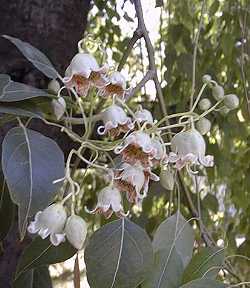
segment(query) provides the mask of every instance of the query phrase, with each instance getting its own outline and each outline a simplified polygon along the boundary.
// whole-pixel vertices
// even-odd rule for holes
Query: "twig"
[[[202,4],[201,13],[198,29],[197,33],[195,37],[194,46],[193,58],[192,71],[192,85],[191,92],[190,105],[190,109],[192,108],[193,104],[195,90],[196,74],[196,67],[197,53],[199,38],[203,21],[203,17],[205,10],[205,0],[203,0]]]

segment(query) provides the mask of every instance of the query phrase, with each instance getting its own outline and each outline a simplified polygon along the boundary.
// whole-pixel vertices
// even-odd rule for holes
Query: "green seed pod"
[[[211,106],[211,101],[207,98],[202,99],[199,103],[198,106],[201,111],[207,111]]]
[[[227,108],[231,110],[234,109],[236,109],[239,105],[239,99],[237,95],[233,94],[230,94],[226,95],[224,99],[224,103]]]
[[[79,250],[82,249],[84,242],[86,238],[87,232],[87,225],[85,221],[79,216],[75,215],[71,215],[67,220],[65,230],[67,240],[77,249]]]
[[[207,134],[210,130],[211,128],[211,124],[210,120],[209,120],[206,118],[202,118],[198,121],[197,121],[196,125],[196,129],[203,135]]]
[[[224,88],[222,86],[218,85],[217,85],[213,87],[212,88],[212,94],[215,100],[219,101],[220,100],[224,98]]]

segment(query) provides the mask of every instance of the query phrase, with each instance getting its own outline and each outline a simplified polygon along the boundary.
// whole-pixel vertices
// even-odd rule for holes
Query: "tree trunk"
[[[63,75],[65,69],[73,55],[77,52],[77,42],[82,38],[87,22],[87,17],[90,7],[91,0],[19,0],[7,0],[9,1],[0,0],[0,34],[7,34],[28,42],[45,53],[55,66],[59,73]],[[0,73],[5,73],[10,75],[13,80],[26,83],[41,88],[45,88],[48,82],[45,76],[34,68],[11,43],[2,38],[0,40]],[[10,231],[2,243],[2,251],[0,257],[0,286],[6,288],[12,287],[12,278],[15,271],[19,256],[29,241],[26,240],[20,243],[16,223],[14,223]],[[58,129],[49,129],[38,121],[36,121],[32,124],[32,127],[57,140],[64,151],[68,149],[68,142],[62,141]],[[9,127],[0,127],[0,145]]]

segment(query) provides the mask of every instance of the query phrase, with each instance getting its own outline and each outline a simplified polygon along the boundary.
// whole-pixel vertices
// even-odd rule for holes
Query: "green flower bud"
[[[230,94],[226,95],[224,99],[224,103],[227,108],[231,110],[234,109],[236,109],[239,105],[239,99],[237,95],[233,94]]]
[[[206,74],[204,75],[203,75],[202,79],[203,83],[209,83],[212,79],[212,77],[210,75]]]
[[[59,89],[60,91],[60,86],[59,82],[55,79],[54,79],[50,81],[48,85],[48,90],[54,94],[58,94]]]
[[[220,100],[224,98],[224,88],[222,86],[218,85],[217,85],[213,87],[212,88],[212,94],[215,100],[219,101]]]
[[[202,99],[199,103],[198,106],[201,111],[207,111],[211,106],[211,101],[207,98]]]
[[[211,128],[211,124],[210,120],[209,120],[206,118],[202,118],[198,121],[197,121],[196,125],[196,129],[203,135],[207,134],[210,130]]]
[[[54,112],[55,115],[57,120],[59,120],[63,115],[66,109],[66,103],[63,97],[58,97],[60,98],[54,99],[52,101],[52,105]]]
[[[65,231],[67,240],[77,249],[79,250],[82,249],[84,242],[86,238],[87,232],[87,225],[85,221],[79,216],[75,215],[71,215],[68,219],[66,223]]]
[[[160,174],[160,182],[163,188],[167,189],[168,190],[173,190],[175,182],[174,176],[174,172],[172,170],[168,169],[166,170],[162,170]]]

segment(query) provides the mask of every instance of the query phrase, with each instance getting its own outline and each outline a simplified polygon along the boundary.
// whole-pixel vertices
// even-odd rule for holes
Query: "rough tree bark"
[[[21,39],[30,43],[45,53],[53,63],[59,72],[63,74],[65,68],[76,51],[77,47],[77,43],[82,37],[87,24],[87,17],[90,7],[91,0],[19,0],[0,0],[0,34],[7,34]],[[48,80],[45,76],[35,69],[17,50],[12,44],[0,37],[0,73],[7,73],[16,81],[22,82],[42,88],[46,87]],[[0,286],[7,288],[12,287],[12,277],[17,265],[18,259],[27,242],[20,243],[18,236],[17,226],[15,223],[3,242],[0,257]],[[36,120],[32,127],[57,140],[59,144],[64,151],[68,149],[68,142],[63,139],[57,129],[49,129],[43,124]],[[9,127],[0,127],[0,145],[5,134]]]

